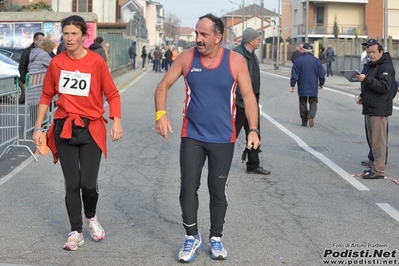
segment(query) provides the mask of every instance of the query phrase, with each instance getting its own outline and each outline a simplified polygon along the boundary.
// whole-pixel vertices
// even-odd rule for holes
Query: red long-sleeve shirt
[[[104,124],[108,122],[103,118],[104,111],[103,94],[109,105],[109,119],[116,117],[121,118],[121,112],[120,95],[114,83],[111,75],[103,58],[94,52],[87,50],[87,55],[79,59],[72,59],[64,52],[54,57],[51,61],[44,80],[42,94],[40,100],[40,104],[50,104],[54,96],[58,94],[57,109],[55,110],[54,119],[66,119],[63,130],[61,133],[61,138],[70,138],[72,134],[72,123],[76,118],[75,125],[84,125],[80,117],[90,118],[89,130],[92,137],[103,153],[107,158],[106,133],[106,128]],[[73,74],[77,73],[86,74],[90,74],[90,86],[88,96],[78,96],[60,92],[60,84],[62,88],[69,81],[68,86],[72,86],[77,87],[77,91],[87,85],[88,78],[84,81],[77,79],[76,83],[71,80],[64,79],[60,80],[62,70]],[[53,122],[47,134],[48,141],[47,143],[53,154],[55,164],[58,160],[58,156],[54,138],[54,124]]]

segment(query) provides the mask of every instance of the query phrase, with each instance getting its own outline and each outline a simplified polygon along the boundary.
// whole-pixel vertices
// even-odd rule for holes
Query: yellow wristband
[[[157,111],[155,115],[155,120],[158,121],[159,121],[162,116],[166,114],[166,111],[162,110],[158,111]]]

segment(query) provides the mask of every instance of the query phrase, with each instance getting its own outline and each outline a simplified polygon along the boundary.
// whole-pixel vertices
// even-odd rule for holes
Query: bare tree
[[[164,28],[165,36],[167,36],[171,38],[173,38],[177,35],[179,35],[179,31],[178,30],[180,26],[181,21],[176,15],[172,13],[168,13],[166,16],[164,23]]]

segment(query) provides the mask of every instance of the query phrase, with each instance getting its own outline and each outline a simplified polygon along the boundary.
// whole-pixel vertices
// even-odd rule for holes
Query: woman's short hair
[[[48,52],[54,49],[56,45],[55,41],[51,40],[53,39],[48,38],[44,38],[39,44],[38,47]]]
[[[88,29],[87,25],[85,21],[82,17],[75,15],[73,15],[66,18],[61,21],[61,29],[64,29],[64,27],[69,25],[73,25],[80,29],[81,29],[82,33],[83,36],[88,34]]]

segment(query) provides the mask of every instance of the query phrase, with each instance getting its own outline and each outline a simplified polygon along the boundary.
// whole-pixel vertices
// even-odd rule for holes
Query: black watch
[[[260,132],[259,129],[249,129],[249,132],[256,132],[259,136]]]

